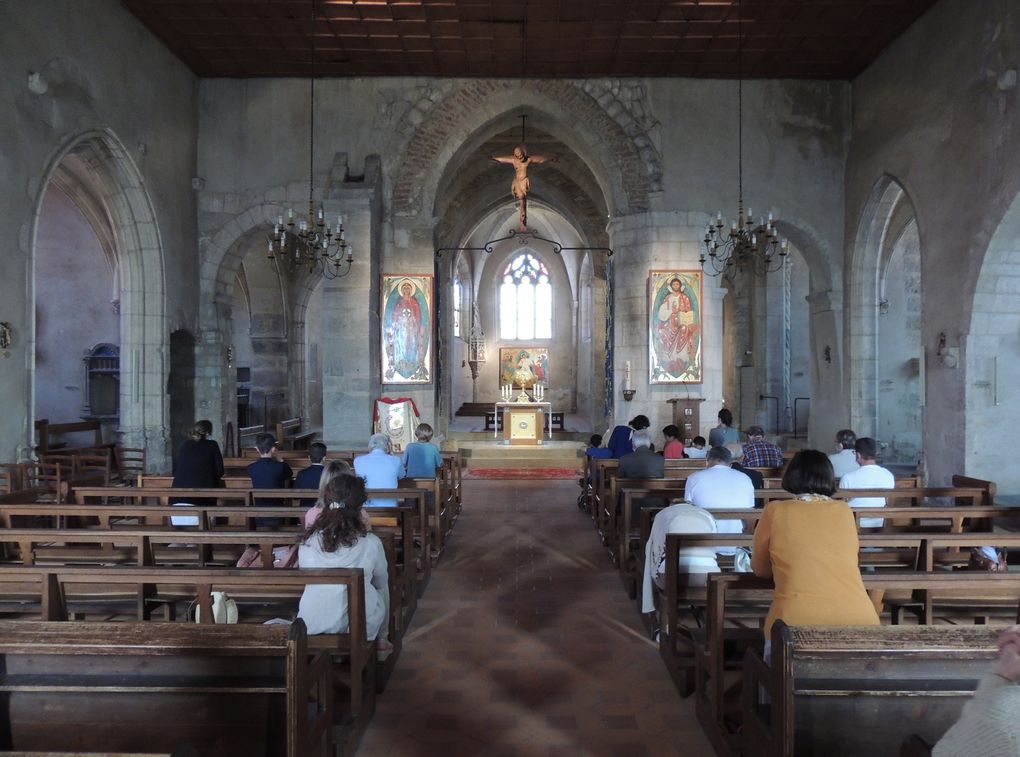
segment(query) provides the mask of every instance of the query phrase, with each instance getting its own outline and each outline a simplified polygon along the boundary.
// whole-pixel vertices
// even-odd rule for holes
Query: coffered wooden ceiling
[[[313,0],[144,0],[122,0],[123,4],[197,74],[204,77],[371,76],[510,77],[724,77],[777,78],[850,79],[858,73],[937,0],[744,0],[739,4],[734,0]],[[738,68],[738,42],[743,31],[742,66]]]

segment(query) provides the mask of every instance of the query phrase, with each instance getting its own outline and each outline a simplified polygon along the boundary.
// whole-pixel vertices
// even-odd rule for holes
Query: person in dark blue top
[[[214,488],[222,486],[222,478],[224,474],[224,465],[222,455],[217,442],[209,438],[213,430],[211,422],[207,420],[201,420],[195,423],[189,439],[185,440],[180,447],[175,461],[172,488]],[[188,498],[173,498],[171,504],[186,502]]]
[[[274,435],[269,433],[263,433],[256,436],[256,447],[260,455],[259,459],[246,467],[254,489],[282,489],[287,488],[293,476],[292,471],[288,464],[277,457],[276,452],[276,440]],[[254,505],[258,507],[281,507],[285,505],[282,499],[261,497],[254,500]],[[263,518],[259,520],[260,525],[275,526],[280,524],[280,518]]]
[[[321,479],[324,468],[323,462],[327,452],[327,446],[321,442],[313,442],[308,447],[309,466],[295,474],[294,489],[319,489]],[[301,500],[302,505],[308,507],[314,506],[316,502],[315,498]]]
[[[637,415],[625,426],[621,425],[614,428],[605,447],[610,450],[612,457],[618,459],[634,451],[631,439],[633,431],[647,429],[651,425],[646,415]],[[650,448],[654,451],[654,445]]]

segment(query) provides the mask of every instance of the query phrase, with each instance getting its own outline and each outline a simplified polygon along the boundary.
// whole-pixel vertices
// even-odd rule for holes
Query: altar
[[[542,401],[498,401],[493,405],[496,418],[502,418],[502,423],[494,423],[493,438],[497,440],[501,424],[503,432],[503,443],[514,445],[543,445],[543,437],[548,433],[548,438],[552,439],[552,423],[546,423],[552,416],[551,402]]]

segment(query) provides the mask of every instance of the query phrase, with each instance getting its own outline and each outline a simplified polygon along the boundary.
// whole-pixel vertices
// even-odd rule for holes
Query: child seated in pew
[[[700,435],[693,438],[692,446],[684,448],[684,456],[690,459],[705,459],[707,454],[706,439]]]
[[[279,458],[277,454],[277,441],[274,435],[270,433],[262,433],[256,436],[256,448],[260,455],[259,459],[246,467],[254,489],[283,489],[288,487],[293,476],[292,471],[288,464]],[[282,499],[261,497],[254,500],[255,507],[283,507],[284,503]],[[260,525],[277,526],[281,523],[279,518],[263,518],[258,520]]]
[[[437,446],[431,442],[434,433],[432,427],[426,423],[419,423],[415,430],[416,441],[407,445],[402,455],[403,477],[412,478],[435,478],[436,470],[443,465],[441,454]]]
[[[680,438],[680,432],[677,426],[673,424],[670,424],[661,429],[665,440],[662,452],[664,459],[682,459],[684,456],[684,446]]]
[[[299,567],[309,569],[334,568],[361,568],[365,576],[365,606],[367,639],[378,639],[379,652],[393,651],[392,645],[386,638],[386,624],[389,614],[388,564],[382,543],[378,537],[366,530],[363,520],[363,507],[366,501],[365,481],[361,478],[350,474],[340,474],[327,483],[323,496],[325,504],[321,514],[306,531],[299,544]],[[300,600],[298,615],[305,623],[309,634],[347,633],[349,629],[346,587],[331,585],[307,585]]]
[[[319,489],[324,469],[324,459],[328,450],[325,444],[317,441],[310,444],[308,448],[309,466],[298,472],[294,479],[294,489]],[[305,499],[301,501],[301,506],[312,507],[315,503],[315,499]]]

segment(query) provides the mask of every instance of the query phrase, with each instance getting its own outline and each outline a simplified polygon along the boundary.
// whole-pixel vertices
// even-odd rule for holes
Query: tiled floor
[[[576,481],[497,481],[465,480],[464,509],[451,543],[435,571],[405,640],[402,656],[358,751],[359,757],[392,757],[408,755],[558,755],[681,755],[688,757],[713,754],[694,716],[693,701],[679,699],[652,642],[643,635],[637,612],[597,540],[589,519],[575,507]]]

